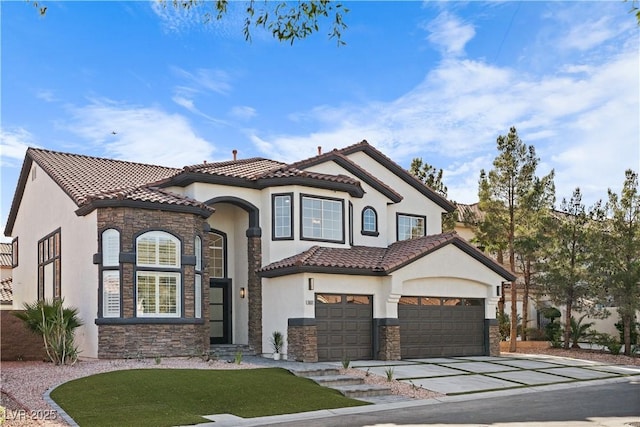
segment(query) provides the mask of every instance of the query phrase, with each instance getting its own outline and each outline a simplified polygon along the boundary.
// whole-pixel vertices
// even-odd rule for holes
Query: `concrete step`
[[[334,387],[339,386],[357,385],[364,384],[364,380],[359,377],[350,376],[346,375],[323,375],[321,376],[315,376],[307,377],[322,386],[334,388]]]
[[[210,346],[209,353],[211,357],[220,360],[228,360],[235,359],[236,354],[240,352],[244,358],[244,356],[255,356],[256,354],[254,350],[248,345],[234,344],[218,344]]]
[[[392,394],[391,388],[387,386],[370,384],[362,384],[360,385],[336,386],[332,388],[340,392],[347,397],[353,398],[366,397],[380,396],[384,396]]]
[[[309,378],[311,377],[330,376],[336,376],[340,375],[340,370],[336,368],[315,368],[311,369],[301,369],[291,370],[297,376]]]

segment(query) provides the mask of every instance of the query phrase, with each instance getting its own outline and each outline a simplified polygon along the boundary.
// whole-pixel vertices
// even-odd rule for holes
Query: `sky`
[[[532,1],[459,2],[455,1],[347,1],[342,47],[328,37],[330,21],[320,21],[320,32],[291,45],[274,40],[268,32],[253,28],[250,43],[242,33],[244,2],[231,2],[224,20],[203,24],[201,11],[187,12],[145,1],[40,1],[48,10],[44,17],[27,1],[0,1],[0,133],[1,199],[0,220],[4,229],[26,149],[30,147],[176,167],[231,159],[235,148],[239,158],[264,157],[289,163],[316,155],[318,145],[325,151],[366,140],[406,169],[415,157],[441,169],[450,200],[468,204],[477,201],[480,169],[490,170],[497,153],[496,138],[515,126],[523,143],[534,146],[540,160],[538,176],[554,171],[558,202],[580,186],[586,206],[607,197],[607,188],[620,192],[626,168],[640,171],[640,31],[629,4],[618,0],[590,2]]]

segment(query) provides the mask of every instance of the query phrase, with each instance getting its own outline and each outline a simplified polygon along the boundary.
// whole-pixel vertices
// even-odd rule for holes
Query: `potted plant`
[[[281,356],[281,351],[283,347],[284,343],[284,338],[282,333],[278,331],[274,331],[270,340],[272,346],[274,351],[273,356],[274,360],[279,360]]]

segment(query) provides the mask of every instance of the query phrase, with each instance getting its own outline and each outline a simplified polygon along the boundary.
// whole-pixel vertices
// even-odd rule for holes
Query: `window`
[[[202,240],[199,236],[195,236],[194,249],[196,260],[195,271],[194,294],[194,315],[197,319],[202,317]]]
[[[273,240],[286,239],[293,239],[292,226],[293,209],[292,202],[292,193],[287,194],[276,194],[272,195],[272,220]]]
[[[102,317],[120,317],[120,274],[119,270],[105,270],[103,273],[102,287],[103,291],[103,298]]]
[[[106,267],[119,265],[120,239],[120,234],[117,230],[113,229],[107,229],[102,234],[102,265]]]
[[[174,273],[143,271],[138,271],[136,276],[137,290],[137,315],[140,317],[178,317],[180,313],[180,300],[178,296],[180,293],[180,273]]]
[[[61,230],[58,229],[38,241],[38,300],[57,298],[61,298]]]
[[[377,214],[374,208],[368,206],[363,209],[362,214],[362,234],[372,236],[378,236],[378,225]]]
[[[426,230],[426,216],[419,216],[403,214],[397,214],[397,239],[398,241],[422,237],[425,236]]]
[[[12,251],[12,259],[11,264],[12,262],[12,268],[14,268],[18,266],[19,257],[19,252],[18,237],[15,237],[12,241],[11,245]]]
[[[178,241],[176,238],[165,232],[159,232],[155,231],[146,233],[138,237],[137,242],[137,266],[162,267],[178,267],[180,257]]]
[[[180,252],[180,241],[169,233],[158,231],[152,231],[140,235],[136,240],[136,297],[137,317],[179,317],[181,313],[180,300],[181,291]]]
[[[107,229],[101,233],[102,263],[102,317],[120,317],[120,294],[121,296],[120,283],[119,256],[120,250],[120,232],[115,229]]]
[[[209,262],[208,270],[210,278],[226,278],[226,262],[225,258],[226,252],[226,236],[220,232],[214,231],[210,233]]]
[[[336,199],[319,198],[308,196],[301,196],[302,214],[302,239],[344,242],[344,227],[343,214],[344,208],[342,200]]]

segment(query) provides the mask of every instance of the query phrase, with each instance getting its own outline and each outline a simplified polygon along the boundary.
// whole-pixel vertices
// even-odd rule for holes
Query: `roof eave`
[[[84,216],[99,208],[118,207],[125,207],[141,209],[166,211],[184,213],[188,213],[198,215],[206,219],[214,212],[213,208],[206,209],[195,206],[188,206],[154,202],[131,200],[110,200],[95,200],[81,207],[74,212],[79,216]]]
[[[385,271],[373,270],[369,268],[342,267],[314,266],[296,265],[257,272],[259,276],[265,278],[271,278],[303,273],[313,273],[336,274],[350,275],[371,276],[384,276],[389,274]]]
[[[29,154],[29,150],[28,148],[25,157],[16,187],[4,232],[4,235],[8,237],[12,236],[13,230],[17,216],[18,209],[21,202],[26,184],[31,168],[33,161],[32,157]]]

